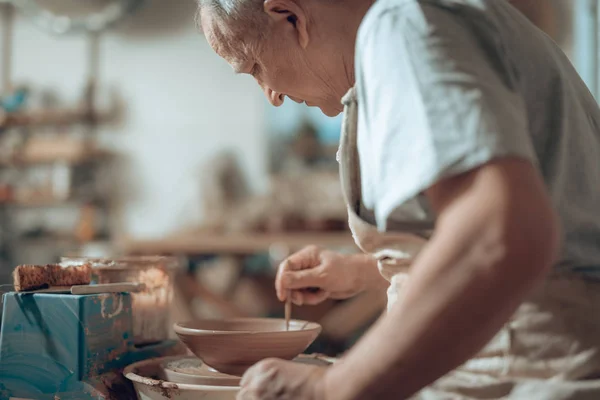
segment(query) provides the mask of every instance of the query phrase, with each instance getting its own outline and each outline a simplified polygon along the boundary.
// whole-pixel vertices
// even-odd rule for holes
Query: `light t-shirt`
[[[566,56],[556,44],[504,0],[378,0],[367,13],[359,29],[356,50],[356,86],[358,101],[358,139],[364,215],[371,214],[380,230],[385,231],[395,221],[434,220],[422,192],[441,179],[465,172],[498,157],[514,156],[530,160],[540,171],[563,224],[564,248],[559,268],[600,270],[600,108]]]

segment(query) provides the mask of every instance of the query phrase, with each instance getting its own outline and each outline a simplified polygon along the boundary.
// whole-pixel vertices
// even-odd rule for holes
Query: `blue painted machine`
[[[125,293],[82,295],[39,293],[28,294],[10,292],[3,296],[3,320],[0,332],[0,400],[13,398],[41,400],[50,399],[135,399],[136,395],[129,383],[121,376],[120,371],[131,363],[150,358],[181,354],[184,352],[177,341],[166,341],[138,348],[133,344],[131,296]]]

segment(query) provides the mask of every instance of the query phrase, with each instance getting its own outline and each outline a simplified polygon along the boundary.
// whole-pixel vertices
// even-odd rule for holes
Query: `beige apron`
[[[555,273],[536,289],[479,355],[417,395],[414,399],[578,399],[600,400],[600,381],[592,378],[600,377],[600,282],[585,280],[573,274],[569,275]],[[408,280],[410,264],[427,240],[422,226],[406,224],[402,231],[380,232],[375,227],[359,217],[361,200],[360,169],[357,145],[357,103],[355,90],[351,89],[343,99],[345,110],[339,154],[340,174],[349,216],[349,223],[354,239],[361,250],[377,259],[380,272],[391,283],[388,292],[388,310],[402,295],[402,285]]]

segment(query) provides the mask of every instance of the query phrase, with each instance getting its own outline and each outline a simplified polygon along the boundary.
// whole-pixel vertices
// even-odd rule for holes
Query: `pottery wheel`
[[[216,386],[239,386],[241,378],[221,373],[204,364],[201,360],[195,357],[187,357],[166,362],[162,366],[164,374],[164,379],[170,382],[188,384]]]
[[[241,378],[219,372],[205,364],[199,359],[195,357],[184,357],[164,362],[161,366],[163,376],[160,378],[170,382],[184,384],[215,386],[239,386]],[[323,366],[327,366],[331,364],[332,360],[322,356],[314,355],[302,355],[294,360],[295,362]]]

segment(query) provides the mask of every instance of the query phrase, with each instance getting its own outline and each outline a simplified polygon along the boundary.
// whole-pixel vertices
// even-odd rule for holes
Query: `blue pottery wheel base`
[[[52,399],[136,399],[133,389],[119,372],[127,365],[145,359],[186,353],[177,341],[166,341],[153,345],[138,348],[133,345],[131,303],[130,294],[69,295],[65,294],[30,294],[6,293],[3,299],[3,319],[0,334],[0,400],[14,398],[39,400]]]

